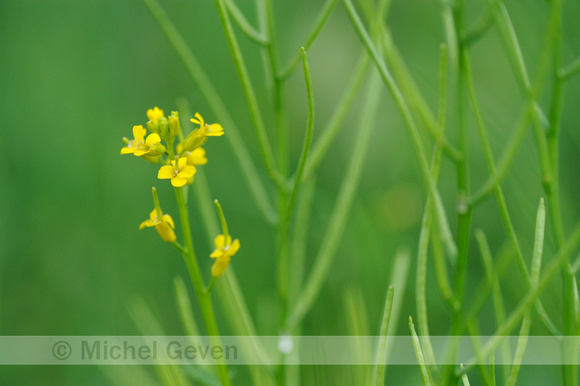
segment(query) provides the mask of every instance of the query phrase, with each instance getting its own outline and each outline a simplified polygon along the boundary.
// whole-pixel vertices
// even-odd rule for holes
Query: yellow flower
[[[164,214],[159,210],[159,214],[156,208],[150,214],[150,219],[145,221],[140,224],[139,229],[143,229],[145,227],[154,227],[163,240],[167,242],[176,242],[176,236],[173,230],[175,228],[174,223],[170,215]]]
[[[175,160],[171,161],[172,165],[165,165],[161,167],[158,173],[158,179],[171,179],[171,182],[174,187],[181,187],[186,184],[188,179],[193,176],[196,172],[195,166],[187,164],[187,157],[182,157],[176,162]]]
[[[146,129],[141,125],[133,126],[133,131],[134,139],[129,141],[128,142],[127,146],[121,149],[121,154],[133,154],[136,156],[156,156],[164,153],[166,149],[163,145],[160,144],[161,140],[158,134],[154,133],[150,134],[145,140]]]
[[[203,145],[209,136],[220,136],[224,134],[224,128],[219,124],[215,123],[210,125],[206,124],[204,120],[199,113],[195,114],[196,119],[192,117],[191,121],[200,125],[200,127],[191,132],[177,147],[177,151],[181,154],[185,152],[190,151],[190,152]]]
[[[148,109],[147,113],[146,113],[149,120],[153,122],[157,122],[158,119],[162,117],[164,117],[164,111],[156,106],[154,109]]]
[[[191,152],[186,152],[187,156],[187,163],[190,165],[203,165],[207,164],[208,161],[205,155],[206,153],[205,149],[204,149],[200,147],[198,148],[197,148]]]
[[[227,243],[224,235],[218,235],[215,240],[216,249],[211,253],[210,257],[216,259],[216,261],[212,267],[211,272],[212,272],[212,276],[216,277],[220,276],[224,273],[230,262],[231,257],[236,254],[240,247],[240,243],[238,239],[237,239],[232,242],[231,236],[227,236]]]
[[[192,118],[191,121],[200,125],[200,129],[202,129],[204,133],[205,136],[220,136],[224,134],[224,130],[222,126],[221,125],[216,123],[208,125],[205,122],[201,115],[199,113],[195,113],[195,118]]]

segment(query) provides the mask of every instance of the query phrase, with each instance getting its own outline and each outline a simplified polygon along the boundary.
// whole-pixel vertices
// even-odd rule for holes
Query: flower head
[[[158,179],[171,179],[171,182],[174,187],[181,187],[185,185],[190,177],[192,177],[196,172],[195,166],[187,164],[187,157],[181,157],[177,162],[174,160],[170,161],[172,165],[165,165],[161,167],[158,173]]]
[[[224,130],[222,126],[216,123],[212,124],[206,124],[204,120],[200,114],[196,112],[195,117],[197,118],[192,118],[190,122],[196,123],[200,125],[200,127],[191,132],[177,147],[177,151],[181,154],[188,151],[192,151],[203,145],[207,139],[207,137],[214,136],[220,136],[224,134]]]
[[[164,214],[159,210],[154,209],[150,214],[150,218],[140,224],[139,229],[142,229],[146,227],[154,227],[163,240],[167,242],[176,242],[176,236],[173,230],[175,228],[174,223],[170,215]]]
[[[216,261],[212,267],[211,272],[212,272],[212,276],[216,277],[220,276],[224,273],[228,266],[230,262],[231,257],[236,254],[240,247],[240,243],[238,239],[237,239],[232,242],[231,236],[227,235],[227,241],[224,235],[218,235],[215,240],[216,249],[211,253],[210,257],[216,259]]]
[[[121,154],[133,154],[136,156],[156,156],[164,153],[166,149],[161,143],[161,139],[158,134],[154,133],[150,134],[145,140],[146,129],[141,125],[133,126],[133,131],[134,139],[128,141],[127,146],[121,149]]]

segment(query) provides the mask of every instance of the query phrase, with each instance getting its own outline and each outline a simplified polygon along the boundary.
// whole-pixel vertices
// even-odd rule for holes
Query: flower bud
[[[161,137],[165,139],[170,137],[169,136],[169,128],[168,124],[167,119],[166,117],[160,117],[157,119],[157,123],[159,127],[159,133]]]
[[[146,154],[147,155],[143,155],[140,157],[154,164],[157,164],[160,160],[161,156],[160,155],[156,155],[154,156]]]
[[[171,115],[169,117],[169,129],[171,137],[175,137],[179,136],[180,132],[180,128],[179,115],[177,111],[172,111]]]
[[[153,133],[155,133],[159,134],[160,132],[159,127],[156,121],[148,121],[147,124],[148,129]]]
[[[176,241],[176,237],[175,233],[168,222],[162,222],[156,225],[155,224],[155,228],[158,233],[165,242],[174,242]]]
[[[203,145],[207,139],[204,130],[198,128],[189,134],[180,145],[180,154],[187,151],[191,152],[197,148]]]

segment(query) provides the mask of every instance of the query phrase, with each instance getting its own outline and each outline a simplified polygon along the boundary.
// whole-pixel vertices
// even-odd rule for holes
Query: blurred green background
[[[0,5],[0,142],[4,151],[0,167],[0,335],[130,335],[139,333],[126,308],[136,298],[142,298],[152,308],[167,334],[184,334],[173,298],[173,276],[187,274],[182,258],[151,229],[137,231],[152,209],[151,186],[157,186],[164,211],[178,217],[170,183],[156,179],[157,168],[134,157],[119,155],[123,136],[131,137],[131,126],[146,123],[145,111],[156,105],[168,112],[176,108],[176,98],[183,97],[210,122],[219,122],[143,3],[137,0],[1,0]],[[330,275],[304,325],[303,334],[338,335],[347,333],[343,297],[350,287],[363,292],[371,334],[377,334],[395,251],[407,246],[414,260],[425,196],[411,146],[397,110],[385,90],[357,197]],[[214,198],[219,198],[227,216],[231,233],[242,241],[242,248],[232,262],[260,334],[277,334],[274,231],[263,221],[224,137],[207,142],[209,164],[203,167]],[[194,52],[225,101],[258,165],[261,160],[247,109],[215,9],[212,1],[162,0],[162,4]],[[497,160],[524,104],[497,33],[494,28],[471,49],[477,92]],[[439,3],[425,0],[394,1],[388,22],[396,43],[416,81],[434,110],[437,105],[437,65],[440,45],[444,40]],[[340,3],[307,56],[312,70],[316,107],[315,141],[330,116],[362,49]],[[313,216],[308,239],[307,269],[318,250],[348,161],[363,105],[356,102],[343,128],[317,174]],[[542,193],[535,143],[529,132],[503,185],[512,217],[526,257],[531,255],[536,208]],[[561,149],[561,196],[567,230],[579,218],[580,112],[580,81],[577,76],[568,83],[565,95]],[[293,55],[324,1],[274,1],[282,64]],[[514,0],[507,3],[530,71],[534,74],[547,18],[547,2]],[[98,367],[31,367],[0,367],[0,383],[63,384],[101,383],[107,380]],[[287,86],[293,166],[298,158],[305,128],[307,105],[301,68],[296,69]],[[275,133],[260,51],[236,30],[273,140]],[[494,197],[490,197],[474,212],[473,228],[483,228],[495,254],[506,241]],[[580,51],[579,3],[565,2],[563,61],[568,64]],[[430,334],[447,335],[449,314],[431,273],[428,277]],[[471,119],[471,184],[476,190],[488,176],[478,138]],[[203,273],[209,273],[211,251],[196,207],[191,208],[193,232]],[[445,160],[439,187],[454,227],[455,169]],[[509,266],[503,282],[507,310],[516,304],[525,289],[514,264]],[[406,316],[415,314],[413,264],[397,333],[408,334]],[[561,305],[560,286],[557,279],[542,296],[548,311],[559,325]],[[468,283],[479,283],[484,276],[477,248],[472,244]],[[485,10],[485,1],[468,2],[467,25]],[[392,373],[409,384],[419,380],[419,369],[407,368]],[[253,0],[236,1],[254,25],[256,20]],[[522,370],[522,380],[537,377],[557,376],[557,371],[540,372],[530,368]],[[493,317],[481,319],[483,335],[494,331]],[[552,256],[554,244],[548,227],[545,261]],[[223,334],[228,334],[228,326],[218,314]],[[544,333],[536,322],[531,331]],[[267,181],[265,170],[260,166],[262,180]]]

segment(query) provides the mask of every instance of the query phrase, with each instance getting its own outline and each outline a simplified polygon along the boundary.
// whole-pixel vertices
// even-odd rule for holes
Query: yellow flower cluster
[[[182,138],[178,111],[173,111],[169,117],[165,116],[163,110],[156,107],[147,111],[148,122],[147,127],[152,133],[145,138],[147,131],[141,124],[133,127],[134,140],[124,139],[126,146],[121,149],[121,154],[133,154],[154,163],[162,162],[166,165],[161,167],[158,173],[158,179],[170,179],[173,187],[180,187],[193,182],[193,177],[196,172],[196,165],[203,165],[207,163],[206,152],[201,146],[205,143],[207,137],[224,135],[224,129],[219,123],[207,124],[198,112],[190,121],[200,125],[179,143],[174,151],[173,145],[176,138]],[[165,141],[166,146],[161,144],[161,140]],[[165,154],[166,158],[162,159]]]
[[[156,176],[160,179],[169,179],[173,187],[179,188],[192,183],[196,172],[196,166],[207,164],[206,151],[202,146],[206,141],[208,137],[215,137],[224,135],[224,128],[219,123],[207,124],[200,114],[196,113],[190,121],[199,126],[186,136],[182,133],[178,111],[173,111],[167,117],[162,109],[155,107],[148,110],[146,114],[149,120],[146,124],[147,130],[141,125],[134,125],[133,130],[133,139],[122,138],[126,145],[121,150],[121,155],[130,154],[140,157],[154,164],[163,163]],[[177,246],[173,220],[170,215],[162,213],[156,189],[152,188],[155,206],[148,219],[140,224],[139,229],[147,227],[154,227],[162,239]],[[212,276],[217,277],[223,274],[229,264],[231,258],[240,248],[239,240],[232,241],[231,236],[220,235],[215,238],[216,249],[209,257],[217,259],[212,268]],[[220,207],[220,215],[225,225],[223,214]],[[174,146],[176,138],[179,142]],[[151,132],[148,136],[147,129]]]

